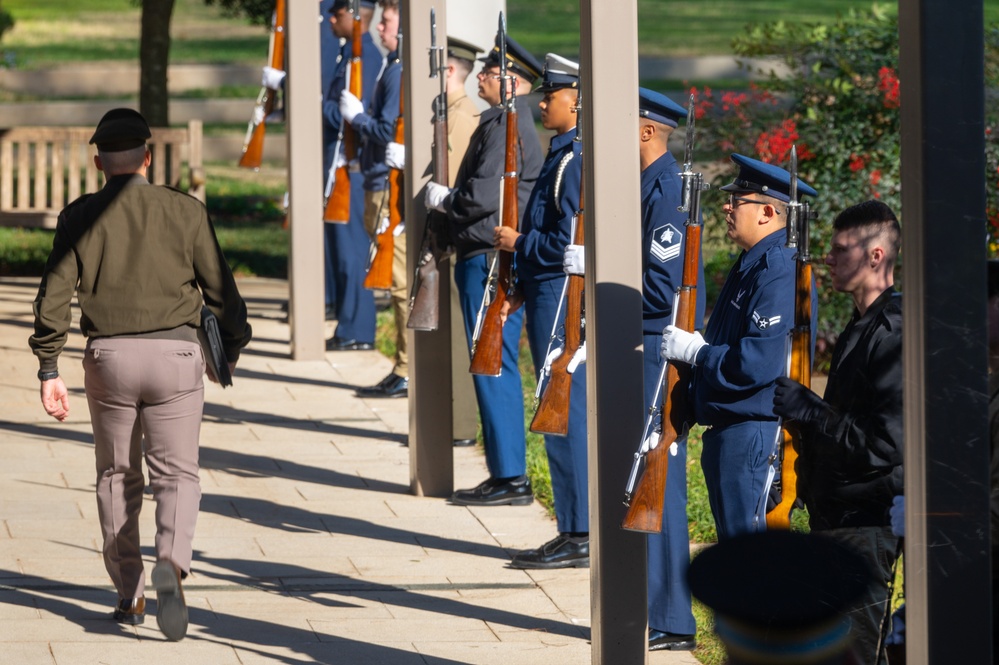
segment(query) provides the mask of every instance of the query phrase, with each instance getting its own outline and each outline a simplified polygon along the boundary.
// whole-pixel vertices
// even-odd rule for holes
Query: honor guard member
[[[728,665],[863,665],[871,662],[861,659],[854,647],[854,629],[847,611],[862,595],[870,580],[870,573],[862,558],[834,541],[819,535],[776,530],[769,532],[740,534],[706,549],[694,559],[689,568],[689,582],[694,596],[714,611],[715,631],[725,648]]]
[[[455,273],[468,342],[470,347],[476,319],[486,286],[493,252],[494,228],[499,224],[501,181],[505,168],[506,132],[506,114],[500,105],[502,84],[515,96],[519,136],[517,160],[519,181],[518,210],[522,217],[543,160],[540,143],[526,95],[542,70],[540,63],[511,37],[506,36],[507,70],[513,81],[500,81],[500,51],[498,43],[482,60],[484,64],[478,75],[479,96],[491,106],[481,116],[457,175],[454,189],[430,182],[426,191],[426,205],[447,215],[457,258]],[[474,376],[487,460],[490,477],[475,488],[455,491],[450,501],[458,505],[525,505],[534,501],[526,470],[526,443],[524,427],[522,387],[518,364],[519,346],[523,317],[519,310],[510,316],[503,327],[502,373],[499,377]]]
[[[851,613],[858,652],[866,663],[886,663],[882,648],[890,612],[891,591],[901,540],[892,533],[889,514],[894,496],[903,493],[902,295],[893,288],[893,272],[902,241],[900,227],[893,211],[881,201],[871,200],[846,209],[834,219],[830,251],[825,260],[834,290],[851,295],[855,306],[852,318],[838,338],[833,353],[824,399],[799,383],[784,377],[778,378],[772,409],[799,430],[798,489],[807,509],[811,531],[833,539],[859,554],[877,575]]]
[[[446,90],[447,102],[448,172],[448,186],[454,187],[458,171],[469,144],[472,135],[478,124],[478,109],[473,101],[467,96],[466,81],[482,48],[460,39],[448,36]],[[455,257],[451,255],[447,258],[451,300],[451,341],[452,347],[453,437],[455,446],[465,447],[476,444],[479,421],[474,381],[468,370],[470,360],[458,290],[454,278]]]
[[[144,453],[156,510],[155,566],[150,577],[158,598],[157,622],[168,639],[179,640],[186,635],[188,616],[180,581],[190,572],[193,539],[201,494],[199,479],[199,436],[204,400],[203,374],[207,365],[198,336],[203,304],[217,316],[225,353],[231,370],[251,335],[246,309],[217,241],[204,204],[171,188],[150,185],[145,177],[152,158],[145,142],[152,135],[144,118],[134,110],[119,107],[104,114],[89,143],[97,145],[96,167],[107,176],[102,191],[80,197],[62,211],[34,305],[35,331],[28,341],[40,364],[41,400],[46,413],[63,422],[69,415],[69,396],[57,365],[71,326],[71,301],[75,291],[81,311],[80,327],[87,341],[84,359],[85,387],[94,434],[97,496],[104,562],[119,596],[113,619],[128,625],[143,624],[145,577],[138,533],[144,486],[141,458]]]
[[[795,289],[795,250],[785,247],[786,204],[790,201],[790,175],[785,169],[734,153],[731,158],[741,169],[733,182],[720,189],[731,194],[723,208],[729,238],[742,250],[723,286],[704,333],[688,332],[669,325],[662,334],[662,355],[669,360],[692,364],[690,402],[695,422],[705,426],[701,462],[719,541],[766,526],[754,524],[757,505],[764,491],[769,463],[768,457],[780,427],[772,406],[776,379],[785,373],[788,333],[793,324]],[[799,179],[798,195],[815,196],[817,191]]]
[[[375,305],[373,292],[364,288],[370,244],[370,237],[364,227],[364,177],[355,171],[360,168],[359,163],[351,165],[350,219],[347,224],[333,222],[331,232],[330,255],[335,278],[337,317],[338,321],[334,336],[327,341],[326,347],[328,351],[351,350],[369,350],[374,348],[375,322]],[[341,93],[348,88],[347,77],[352,50],[353,16],[350,11],[348,0],[335,0],[331,7],[331,23],[334,35],[346,41],[341,50],[342,63],[323,102],[324,123],[328,125],[333,137],[337,136],[344,121],[340,108]],[[369,31],[375,2],[360,0],[360,12],[362,35],[362,107],[368,108],[383,63],[383,58]],[[325,160],[326,174],[343,154],[335,154],[338,141],[334,140],[332,149]]]
[[[402,67],[399,58],[399,0],[378,0],[383,13],[377,27],[383,45],[389,51],[384,67],[373,92],[370,106],[366,109],[359,99],[346,90],[341,93],[340,108],[341,116],[355,129],[362,142],[361,167],[364,184],[364,224],[370,240],[388,226],[389,205],[388,168],[403,169],[405,165],[405,146],[394,142],[396,121],[399,115]],[[362,397],[406,397],[409,391],[407,339],[408,303],[405,220],[396,227],[392,268],[391,303],[394,316],[396,349],[395,364],[391,372],[377,384],[357,389],[356,394]]]
[[[663,94],[644,88],[639,88],[639,150],[641,173],[643,319],[643,386],[646,411],[652,407],[663,360],[660,354],[662,330],[671,321],[676,292],[681,284],[687,214],[679,209],[682,202],[681,167],[668,149],[668,138],[687,114],[687,110]],[[662,531],[648,536],[648,578],[649,650],[692,650],[695,646],[696,626],[691,607],[691,596],[687,581],[687,570],[690,560],[686,503],[686,442],[685,438],[678,441],[668,467]],[[565,258],[566,272],[582,275],[585,254],[581,246],[569,245]],[[705,306],[705,288],[697,291],[696,326],[701,327]],[[698,284],[704,285],[703,263],[699,258]]]
[[[580,183],[582,171],[581,142],[576,140],[579,64],[549,52],[540,89],[545,94],[540,103],[542,126],[556,132],[524,212],[521,232],[501,225],[495,228],[496,249],[514,252],[519,291],[509,304],[513,310],[523,302],[530,348],[539,382],[549,351],[555,352],[559,342],[549,343],[554,330],[564,327],[566,309],[560,306],[566,280],[562,265],[565,249],[572,236],[573,221],[580,206]],[[568,430],[566,436],[546,434],[544,438],[550,471],[558,533],[556,537],[539,548],[520,553],[513,557],[511,567],[523,569],[581,567],[589,566],[589,538],[587,468],[586,390],[585,371],[574,371],[585,358],[585,341],[569,365],[573,375],[570,396]]]

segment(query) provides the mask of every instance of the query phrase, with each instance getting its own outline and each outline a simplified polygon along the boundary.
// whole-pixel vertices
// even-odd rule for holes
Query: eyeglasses
[[[734,195],[730,195],[729,200],[729,206],[733,208],[738,207],[736,202],[743,203],[766,205],[767,203],[763,201],[760,201],[743,197],[739,197]]]
[[[501,78],[499,70],[486,70],[484,69],[479,71],[476,75],[478,78],[485,79],[497,79]]]

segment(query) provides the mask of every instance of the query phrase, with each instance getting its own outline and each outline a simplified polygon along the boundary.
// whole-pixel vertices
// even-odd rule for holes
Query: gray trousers
[[[97,479],[97,500],[103,538],[103,554],[106,567],[121,599],[142,597],[145,583],[138,526],[144,487],[142,459],[144,453],[156,507],[156,558],[170,560],[185,573],[191,568],[192,544],[201,496],[199,477],[199,438],[204,402],[204,355],[199,344],[186,341],[120,337],[88,340],[84,362],[86,391],[94,431]]]

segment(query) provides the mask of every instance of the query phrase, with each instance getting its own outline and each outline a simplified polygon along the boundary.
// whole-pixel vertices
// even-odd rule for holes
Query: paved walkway
[[[356,386],[374,383],[390,370],[390,361],[375,352],[328,353],[326,361],[294,362],[288,359],[288,330],[279,307],[288,295],[286,282],[262,280],[241,281],[256,336],[242,357],[230,390],[208,383],[202,439],[202,499],[192,574],[185,585],[192,623],[186,640],[167,643],[156,627],[154,600],[145,626],[123,627],[108,619],[116,597],[99,554],[91,428],[82,384],[83,337],[72,334],[60,369],[71,391],[71,417],[61,424],[45,416],[38,401],[37,364],[27,347],[37,280],[0,278],[0,556],[0,663],[34,664],[129,663],[239,664],[280,663],[541,665],[589,662],[589,570],[525,572],[506,567],[512,551],[539,545],[554,534],[554,524],[538,505],[479,509],[451,506],[442,501],[409,494],[407,400],[360,400],[351,393]],[[487,475],[480,449],[455,449],[455,484],[471,487]],[[143,552],[153,563],[153,505],[142,512]],[[690,654],[655,653],[650,663],[697,664]]]

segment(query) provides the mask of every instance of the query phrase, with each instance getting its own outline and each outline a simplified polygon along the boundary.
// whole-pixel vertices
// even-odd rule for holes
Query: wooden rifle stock
[[[503,324],[501,312],[513,287],[512,263],[513,253],[500,250],[498,260],[498,269],[494,284],[487,284],[487,289],[496,289],[493,297],[482,317],[479,336],[474,342],[470,370],[473,375],[500,376],[502,368],[503,338]],[[515,100],[511,99],[505,115],[506,131],[505,173],[502,177],[501,218],[503,226],[517,229],[519,215],[517,161],[518,130]]]
[[[560,435],[566,435],[568,431],[571,389],[573,376],[568,371],[568,366],[583,340],[583,300],[585,279],[583,275],[567,275],[568,284],[566,296],[566,315],[564,323],[565,336],[563,353],[552,362],[548,382],[543,392],[530,427],[531,432]],[[579,212],[576,217],[573,244],[580,245],[584,244],[583,215],[583,186],[581,182],[580,191]]]
[[[277,90],[266,87],[262,87],[255,104],[255,116],[257,107],[263,110],[263,119],[257,124],[252,118],[249,124],[241,158],[238,163],[239,167],[257,169],[261,166],[266,126],[266,117],[274,111]],[[273,17],[269,49],[269,67],[280,70],[284,69],[285,34],[284,30],[286,14],[285,9],[285,0],[277,0]]]
[[[389,223],[386,229],[375,236],[375,251],[363,287],[370,289],[389,289],[392,285],[392,270],[395,247],[395,232],[403,218],[404,199],[402,195],[405,172],[401,169],[390,168],[388,177],[389,183]],[[404,124],[402,86],[400,85],[399,115],[396,121],[394,141],[400,144],[404,143]]]
[[[349,223],[351,200],[349,163],[357,157],[357,139],[356,132],[345,120],[341,119],[340,134],[347,164],[336,168],[333,187],[324,209],[324,221],[336,223]],[[355,9],[354,20],[352,28],[352,55],[349,65],[349,90],[358,100],[362,99],[362,34],[359,10]],[[334,162],[338,159],[339,154],[334,154]]]
[[[791,359],[788,377],[810,389],[811,367],[811,302],[812,265],[805,260],[801,260],[801,252],[796,266],[795,326],[791,335]],[[780,482],[781,500],[766,516],[767,529],[790,529],[791,514],[798,497],[795,463],[798,456],[797,450],[800,436],[796,430],[785,427],[782,429],[783,447]]]
[[[662,404],[662,429],[658,445],[646,453],[645,469],[630,500],[628,510],[622,525],[624,529],[649,533],[661,532],[670,445],[687,434],[687,394],[689,383],[690,366],[682,363],[670,363],[666,369],[665,386]],[[701,224],[688,224],[686,228],[682,285],[676,300],[676,326],[687,331],[695,331],[697,278],[701,239]],[[694,209],[691,218],[696,220],[700,209]]]

